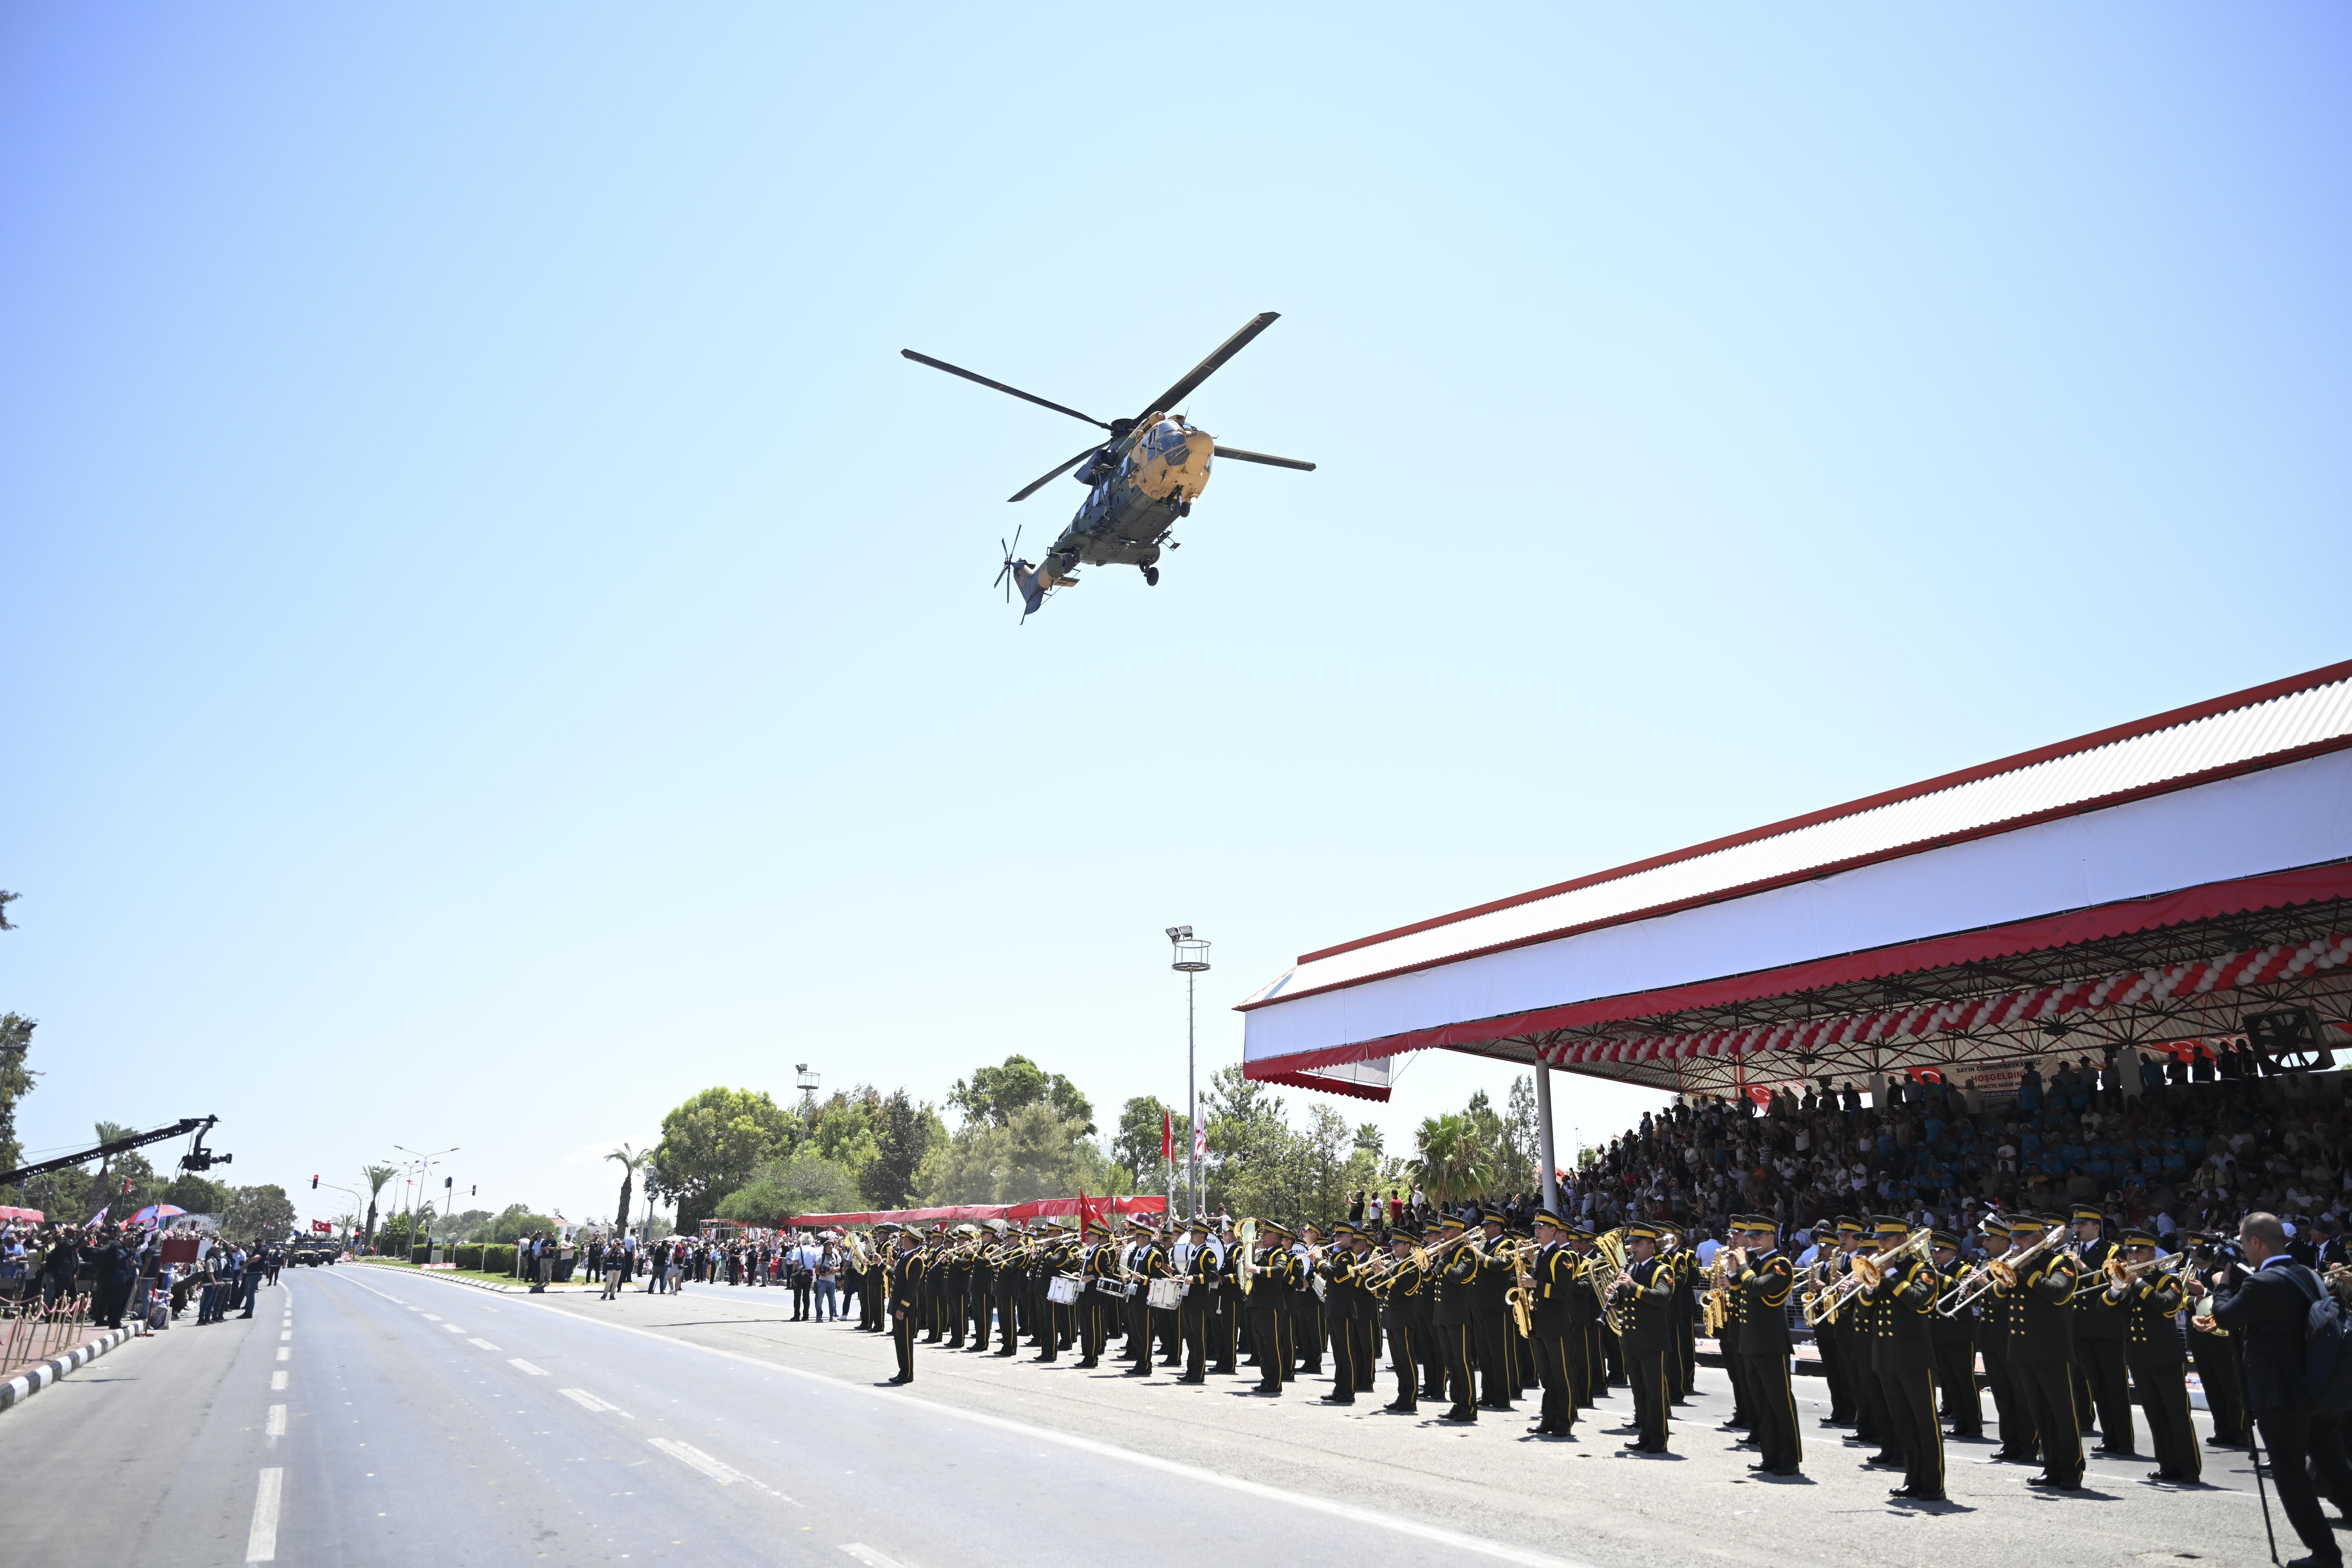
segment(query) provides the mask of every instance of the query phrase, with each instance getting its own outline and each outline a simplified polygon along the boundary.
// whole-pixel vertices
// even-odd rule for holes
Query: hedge
[[[482,1244],[478,1249],[477,1268],[487,1273],[512,1276],[515,1267],[515,1247],[511,1244]]]
[[[410,1260],[413,1264],[420,1266],[429,1261],[431,1249],[426,1245],[420,1244],[410,1247]]]
[[[454,1250],[453,1260],[460,1270],[479,1270],[481,1267],[482,1244],[478,1243],[459,1244]]]

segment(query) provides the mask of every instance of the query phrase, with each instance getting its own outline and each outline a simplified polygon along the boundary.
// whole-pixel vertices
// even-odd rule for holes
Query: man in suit
[[[2333,1568],[2343,1560],[2312,1482],[2314,1469],[2337,1508],[2352,1513],[2352,1467],[2347,1467],[2338,1418],[2307,1404],[2304,1385],[2305,1319],[2322,1287],[2289,1259],[2286,1230],[2274,1215],[2258,1212],[2247,1216],[2240,1226],[2239,1245],[2251,1270],[2225,1269],[2213,1273],[2213,1320],[2242,1343],[2246,1405],[2263,1441],[2271,1448],[2272,1472],[2284,1511],[2308,1551],[2287,1568]]]

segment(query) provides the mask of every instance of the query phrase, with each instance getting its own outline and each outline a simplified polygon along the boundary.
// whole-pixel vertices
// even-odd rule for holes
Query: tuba
[[[1612,1289],[1617,1277],[1627,1270],[1622,1228],[1614,1228],[1594,1238],[1594,1249],[1580,1273],[1580,1281],[1593,1291],[1601,1305],[1605,1324],[1609,1330],[1622,1338],[1626,1329],[1625,1310],[1612,1296]]]

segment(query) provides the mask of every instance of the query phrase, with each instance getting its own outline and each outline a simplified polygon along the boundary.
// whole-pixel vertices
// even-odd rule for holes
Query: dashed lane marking
[[[621,1416],[625,1418],[635,1418],[626,1412],[583,1389],[578,1388],[565,1388],[558,1391],[564,1396],[592,1412],[611,1412]]]
[[[276,1542],[281,1502],[283,1472],[281,1468],[268,1468],[260,1470],[245,1559],[247,1563],[274,1562],[276,1555]]]
[[[870,1568],[903,1568],[902,1564],[866,1545],[853,1542],[841,1544],[841,1550],[846,1554]]]
[[[281,1362],[290,1360],[290,1346],[281,1345],[277,1349],[276,1359]]]
[[[509,1358],[509,1364],[529,1375],[537,1376],[548,1375],[545,1370],[521,1358]]]
[[[282,1369],[272,1372],[270,1388],[272,1392],[282,1391],[287,1387],[289,1373]]]
[[[467,1343],[481,1349],[496,1352],[499,1347],[479,1337],[469,1338]]]
[[[688,1444],[667,1438],[650,1438],[650,1445],[709,1477],[722,1486],[740,1482],[781,1500],[799,1506],[793,1500],[734,1469],[704,1451]]]
[[[287,1406],[281,1404],[269,1406],[264,1434],[268,1437],[274,1439],[284,1435],[287,1429]]]

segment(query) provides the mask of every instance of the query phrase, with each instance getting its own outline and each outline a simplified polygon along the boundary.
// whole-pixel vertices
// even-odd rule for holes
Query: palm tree
[[[625,1174],[619,1195],[613,1228],[616,1237],[626,1233],[635,1177],[639,1170],[650,1161],[651,1151],[633,1151],[628,1144],[625,1143],[607,1154],[606,1159],[623,1164]]]
[[[1483,1195],[1493,1179],[1494,1164],[1492,1153],[1483,1145],[1475,1122],[1467,1114],[1453,1113],[1424,1119],[1415,1134],[1420,1155],[1409,1166],[1416,1184],[1441,1204],[1458,1198],[1474,1198]]]
[[[370,1165],[362,1167],[362,1175],[369,1186],[370,1194],[365,1228],[365,1240],[372,1250],[375,1231],[378,1197],[383,1186],[398,1173],[397,1167],[387,1165]]]

